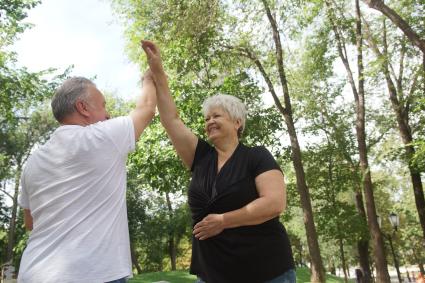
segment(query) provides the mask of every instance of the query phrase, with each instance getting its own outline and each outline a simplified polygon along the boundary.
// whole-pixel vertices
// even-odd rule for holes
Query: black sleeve
[[[192,161],[191,172],[197,164],[206,154],[212,150],[214,148],[205,141],[199,138],[198,137],[198,142],[196,148],[193,163]]]
[[[256,147],[252,148],[250,162],[251,172],[254,177],[256,177],[261,174],[267,171],[275,169],[281,171],[280,167],[270,152],[263,146],[258,146],[260,147]]]

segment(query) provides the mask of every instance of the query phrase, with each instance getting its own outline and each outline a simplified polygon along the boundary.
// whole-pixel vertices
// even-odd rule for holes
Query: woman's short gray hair
[[[54,116],[58,122],[63,122],[64,118],[75,111],[75,104],[78,98],[86,98],[88,94],[87,90],[89,86],[96,86],[93,82],[86,78],[82,77],[73,77],[66,80],[56,91],[51,103],[52,111]]]
[[[233,120],[240,120],[242,126],[238,130],[238,137],[242,137],[241,136],[245,128],[245,125],[247,113],[245,105],[240,99],[231,95],[219,94],[210,97],[206,99],[203,103],[202,108],[203,115],[206,116],[209,111],[213,108],[218,107],[226,111]]]

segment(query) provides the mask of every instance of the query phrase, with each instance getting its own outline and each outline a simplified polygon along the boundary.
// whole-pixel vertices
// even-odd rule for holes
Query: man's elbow
[[[25,223],[25,226],[26,230],[31,231],[33,230],[33,224],[31,223]]]
[[[25,227],[28,231],[32,231],[33,229],[33,219],[30,211],[26,209],[24,209],[24,221]]]
[[[155,114],[155,107],[150,107],[145,110],[146,111],[146,115],[148,118],[148,120],[152,120],[154,118]]]

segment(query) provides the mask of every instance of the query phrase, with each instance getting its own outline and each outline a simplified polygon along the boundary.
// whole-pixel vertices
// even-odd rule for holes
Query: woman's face
[[[214,107],[210,109],[205,117],[205,129],[208,139],[213,142],[218,138],[228,137],[233,135],[237,137],[237,133],[238,129],[241,125],[240,121],[236,119],[236,121],[231,118],[229,114],[220,107]]]

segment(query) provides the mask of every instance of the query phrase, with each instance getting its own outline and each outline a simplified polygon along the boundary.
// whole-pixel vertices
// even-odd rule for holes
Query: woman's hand
[[[197,223],[194,227],[193,233],[195,237],[196,238],[200,240],[204,240],[219,234],[220,233],[224,230],[224,219],[222,214],[209,214],[201,221]]]
[[[162,60],[160,54],[159,48],[152,42],[147,40],[142,40],[141,43],[142,47],[145,52],[147,56],[148,62],[148,64],[154,76],[161,75],[165,73],[162,65]]]

